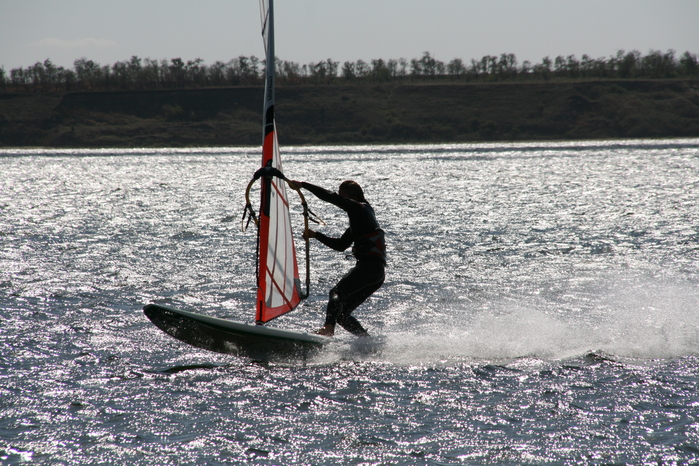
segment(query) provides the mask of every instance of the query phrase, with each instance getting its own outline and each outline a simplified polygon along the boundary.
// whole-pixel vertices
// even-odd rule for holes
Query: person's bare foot
[[[316,331],[315,333],[319,335],[332,337],[333,335],[334,337],[334,326],[329,325],[325,325]]]

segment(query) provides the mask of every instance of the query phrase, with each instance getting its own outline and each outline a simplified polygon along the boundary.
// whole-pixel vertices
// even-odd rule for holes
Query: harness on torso
[[[357,260],[366,258],[379,259],[385,262],[386,260],[386,253],[385,234],[383,230],[379,228],[373,231],[360,236],[355,241],[352,249],[352,253]]]

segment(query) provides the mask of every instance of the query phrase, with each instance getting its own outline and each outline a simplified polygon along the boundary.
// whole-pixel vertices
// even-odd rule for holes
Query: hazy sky
[[[468,63],[485,55],[516,54],[520,64],[525,59],[537,64],[546,56],[589,54],[592,58],[609,57],[621,49],[641,51],[675,49],[678,56],[687,51],[699,54],[699,0],[275,0],[276,24],[276,55],[281,59],[305,64],[330,58],[338,62],[375,59],[420,58],[425,50],[444,63],[458,57]],[[129,59],[133,54],[142,58],[192,60],[199,57],[209,64],[217,60],[226,62],[239,55],[263,57],[258,0],[0,0],[0,64],[7,71],[50,58],[54,64],[72,68],[75,59],[85,57],[103,65]]]

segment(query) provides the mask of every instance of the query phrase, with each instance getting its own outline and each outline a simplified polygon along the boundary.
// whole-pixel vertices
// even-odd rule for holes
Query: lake
[[[252,361],[189,347],[158,330],[141,312],[149,301],[250,323],[254,321],[256,234],[241,231],[244,191],[261,158],[258,148],[91,150],[0,150],[0,464],[221,464],[397,465],[536,464],[697,464],[699,454],[699,139],[536,143],[380,146],[282,147],[286,175],[335,190],[345,178],[360,182],[386,233],[389,261],[385,285],[353,314],[385,343],[377,351],[359,351],[353,337],[339,328],[333,345],[310,360],[284,363]],[[268,325],[308,332],[322,325],[327,292],[352,265],[345,255],[311,242],[311,296],[295,311]],[[318,230],[339,236],[347,225],[346,214],[308,194],[309,207],[327,223]],[[297,231],[301,230],[300,204],[292,206]]]

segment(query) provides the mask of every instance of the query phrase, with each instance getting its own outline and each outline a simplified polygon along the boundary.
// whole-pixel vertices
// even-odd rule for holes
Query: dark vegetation
[[[660,137],[699,137],[699,68],[696,56],[687,52],[678,60],[672,52],[622,53],[605,60],[562,58],[518,66],[515,56],[486,57],[467,68],[459,59],[444,65],[426,52],[421,59],[345,63],[342,68],[332,60],[302,66],[278,60],[277,119],[281,144],[400,143]],[[0,146],[95,147],[152,147],[258,145],[261,141],[262,81],[260,60],[242,57],[225,64],[203,65],[200,60],[185,63],[178,59],[159,62],[132,57],[131,61],[103,67],[83,59],[76,61],[74,70],[60,70],[47,62],[2,76],[0,92]]]
[[[284,85],[381,83],[450,82],[482,82],[543,81],[569,79],[663,79],[699,77],[699,61],[696,54],[686,52],[678,59],[674,50],[665,52],[651,51],[645,56],[637,51],[626,52],[620,49],[614,57],[593,59],[586,55],[579,59],[573,56],[544,57],[538,65],[525,60],[520,66],[515,55],[485,56],[468,64],[457,58],[445,64],[426,51],[420,59],[398,59],[346,62],[340,67],[340,63],[329,59],[317,63],[301,64],[276,59],[277,84]],[[219,61],[207,66],[201,58],[185,62],[179,58],[169,60],[155,60],[133,56],[130,60],[104,66],[84,58],[75,61],[73,70],[55,66],[49,59],[25,68],[16,68],[7,72],[0,66],[0,90],[6,92],[100,90],[137,90],[261,85],[264,74],[264,62],[256,57],[241,56],[226,63]]]

